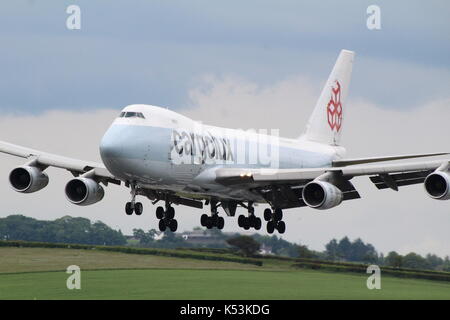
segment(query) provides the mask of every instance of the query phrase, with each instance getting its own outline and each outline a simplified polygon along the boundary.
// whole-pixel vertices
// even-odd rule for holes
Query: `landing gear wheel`
[[[137,202],[136,204],[135,202],[135,209],[134,207],[135,214],[139,216],[142,215],[143,211],[143,206],[141,202]]]
[[[169,219],[173,219],[175,215],[175,211],[173,207],[169,207],[166,212],[166,218]]]
[[[270,221],[272,218],[272,213],[271,209],[267,208],[264,211],[264,220],[266,221]]]
[[[177,220],[173,219],[174,220],[170,220],[169,225],[169,229],[170,227],[171,232],[176,232],[178,227],[178,223]]]
[[[201,217],[200,222],[201,222],[201,226],[205,227],[207,226],[207,222],[208,218],[209,218],[207,214],[203,214]]]
[[[274,216],[273,214],[274,220],[279,221],[281,221],[283,217],[283,214],[281,209],[278,208],[274,210]]]
[[[251,225],[250,223],[250,219],[248,217],[244,217],[243,223],[243,227],[245,230],[249,230]]]
[[[125,207],[125,211],[127,215],[132,215],[134,211],[134,209],[131,202],[127,202]]]
[[[164,216],[164,208],[160,206],[158,207],[157,207],[156,211],[156,215],[157,219],[161,220]]]
[[[267,231],[270,235],[271,234],[273,233],[275,229],[275,225],[273,221],[269,221],[267,224]]]
[[[283,234],[286,230],[286,225],[284,221],[279,221],[278,226],[277,224],[277,229],[280,234]]]
[[[206,221],[206,224],[205,225],[207,229],[212,229],[213,225],[213,222],[211,217],[208,217]]]
[[[161,232],[167,231],[166,230],[167,227],[166,224],[164,220],[160,220],[159,223],[159,228]]]
[[[253,228],[254,226],[255,230],[260,230],[262,225],[262,220],[260,218],[256,218],[253,223]]]
[[[217,222],[217,224],[216,225],[219,230],[222,230],[224,227],[225,222],[223,217],[218,217]]]
[[[246,217],[244,215],[240,215],[238,218],[238,223],[239,227],[243,228],[245,223]]]

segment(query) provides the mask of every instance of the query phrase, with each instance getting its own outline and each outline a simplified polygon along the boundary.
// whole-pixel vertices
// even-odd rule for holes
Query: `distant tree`
[[[415,269],[426,269],[430,268],[430,266],[425,258],[415,253],[409,253],[403,257],[403,267]]]
[[[394,251],[390,251],[392,252],[389,252],[385,259],[385,264],[388,266],[396,268],[401,268],[403,264],[403,257],[396,252]]]
[[[51,221],[42,221],[19,215],[13,215],[5,218],[0,218],[0,239],[63,243],[72,243],[102,245],[124,245],[127,241],[121,232],[112,229],[102,222],[91,223],[89,219],[83,218],[75,218],[67,216]]]
[[[144,246],[149,246],[155,242],[155,240],[154,240],[157,233],[155,229],[152,229],[147,232],[146,232],[141,229],[133,229],[133,235],[138,241],[139,239],[139,245]]]
[[[308,259],[316,258],[317,256],[313,251],[309,250],[309,248],[305,245],[298,245],[298,254],[299,258],[303,258]]]
[[[435,269],[442,268],[442,267],[444,263],[444,259],[441,258],[434,254],[427,254],[426,256],[426,260],[430,268]]]
[[[345,237],[341,239],[338,244],[338,255],[339,257],[347,260],[351,255],[352,245],[348,237]]]
[[[326,259],[333,260],[342,260],[358,262],[363,262],[370,263],[377,262],[379,259],[378,253],[376,251],[373,245],[365,243],[359,238],[351,242],[348,237],[344,237],[339,241],[333,239],[328,243],[325,246],[326,249],[324,253]]]
[[[289,242],[283,239],[278,237],[275,235],[271,236],[256,234],[251,236],[258,242],[262,245],[266,246],[271,248],[272,253],[277,255],[296,258],[299,253],[297,245]]]
[[[445,271],[450,272],[450,257],[448,256],[446,256],[443,263],[442,270]]]
[[[232,246],[235,247],[246,256],[251,256],[255,254],[259,251],[260,247],[260,244],[250,236],[237,236],[239,237],[232,238],[227,240],[227,243]]]
[[[325,245],[326,251],[325,251],[327,258],[328,259],[333,260],[337,260],[339,252],[338,251],[338,243],[336,239],[332,239],[329,243]]]

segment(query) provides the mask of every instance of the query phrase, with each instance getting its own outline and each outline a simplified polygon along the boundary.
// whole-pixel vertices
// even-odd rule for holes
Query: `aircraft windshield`
[[[140,118],[145,119],[145,118],[143,114],[139,112],[121,112],[119,116],[119,117],[124,118]]]

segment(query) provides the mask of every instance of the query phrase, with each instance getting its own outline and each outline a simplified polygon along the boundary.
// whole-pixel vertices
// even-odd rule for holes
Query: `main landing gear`
[[[282,210],[278,208],[276,208],[273,210],[267,208],[267,209],[264,210],[264,218],[267,222],[267,232],[270,234],[274,233],[275,228],[280,234],[284,233],[286,229],[286,225],[284,221],[282,221],[283,215]]]
[[[240,215],[238,219],[238,223],[239,227],[246,229],[244,230],[250,230],[248,229],[253,228],[256,230],[260,230],[262,225],[262,223],[261,219],[255,216],[254,212],[254,208],[251,203],[248,206],[248,215],[246,218],[244,215]]]
[[[211,214],[209,217],[206,213],[201,216],[201,225],[207,228],[207,229],[211,229],[215,227],[221,231],[224,227],[224,222],[225,224],[224,218],[219,216],[218,213],[218,207],[217,201],[211,200]]]
[[[164,232],[168,228],[169,228],[171,232],[176,232],[178,227],[178,223],[176,219],[174,219],[175,215],[175,209],[171,206],[170,202],[166,201],[165,210],[162,206],[157,207],[156,212],[156,217],[160,220],[159,223],[159,227],[160,231]]]
[[[135,202],[136,194],[136,188],[135,184],[131,184],[131,194],[132,198],[130,202],[127,202],[125,207],[125,211],[127,215],[131,215],[134,213],[139,216],[143,213],[143,206],[141,202]]]

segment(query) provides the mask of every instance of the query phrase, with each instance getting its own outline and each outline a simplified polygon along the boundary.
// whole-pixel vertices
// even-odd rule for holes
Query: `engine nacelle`
[[[424,183],[425,189],[429,196],[434,199],[441,200],[450,200],[450,176],[448,172],[437,171],[427,176]]]
[[[25,193],[31,193],[36,192],[44,188],[48,185],[49,181],[48,175],[38,168],[31,166],[22,166],[12,170],[9,176],[9,181],[13,189],[18,192]]]
[[[316,209],[323,210],[332,208],[338,206],[343,200],[343,194],[341,190],[332,184],[327,182],[321,181],[312,181],[306,185],[303,189],[302,194],[304,202],[310,207]]]
[[[102,200],[104,196],[104,190],[102,186],[95,181],[91,179],[87,178],[75,178],[68,182],[65,188],[65,193],[68,200],[72,203],[81,206],[86,206],[94,204]]]

